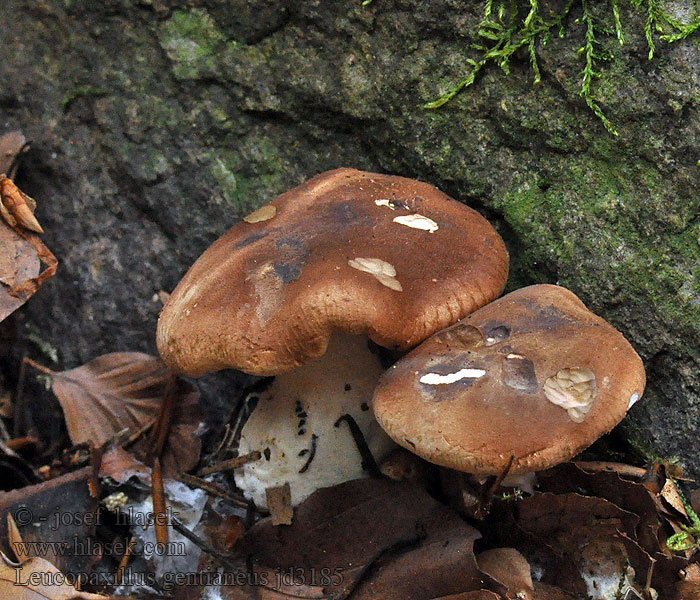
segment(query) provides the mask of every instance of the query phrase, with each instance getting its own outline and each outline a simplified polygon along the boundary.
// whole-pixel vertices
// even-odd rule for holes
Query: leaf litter
[[[62,406],[72,443],[105,446],[98,465],[102,495],[123,493],[122,513],[129,515],[128,532],[114,527],[99,535],[119,536],[130,552],[78,568],[108,568],[119,574],[121,587],[96,587],[94,591],[121,590],[142,597],[171,590],[175,598],[207,600],[214,589],[222,600],[242,598],[356,600],[466,600],[496,599],[569,600],[573,598],[636,598],[651,600],[663,591],[670,600],[687,600],[698,586],[697,553],[673,553],[667,546],[668,537],[690,525],[685,503],[673,479],[661,468],[588,471],[571,462],[538,474],[538,485],[533,495],[519,494],[508,488],[489,496],[490,511],[479,520],[466,518],[449,505],[432,467],[418,468],[421,477],[401,482],[383,476],[361,479],[318,491],[293,510],[291,524],[282,525],[203,489],[194,490],[172,479],[199,480],[186,472],[199,466],[199,445],[191,443],[199,422],[196,386],[178,379],[162,455],[164,462],[170,448],[178,447],[188,459],[170,460],[170,471],[163,477],[163,494],[156,509],[151,498],[153,438],[143,434],[145,427],[158,421],[170,374],[158,358],[139,353],[113,353],[66,372],[51,372],[53,389]],[[174,508],[177,528],[167,527],[167,539],[152,526],[144,527],[138,515],[169,515]],[[162,556],[144,551],[147,544],[189,541],[183,556]],[[212,486],[226,485],[227,471],[200,470]],[[156,578],[146,587],[134,584],[134,571],[151,571]],[[124,428],[143,433],[131,447],[124,444]],[[185,582],[170,588],[165,582],[169,574],[181,573]],[[90,501],[87,484],[91,469],[86,467],[81,480],[86,503]],[[39,506],[41,493],[24,497],[24,505]],[[99,532],[93,528],[80,534],[93,539]],[[78,569],[68,561],[63,564],[68,573]],[[219,530],[231,526],[230,537]],[[282,512],[291,510],[282,501]]]
[[[95,446],[106,444],[125,429],[135,433],[158,417],[170,372],[160,359],[147,354],[135,352],[122,352],[103,355],[79,367],[61,372],[48,371],[52,378],[52,388],[63,410],[69,435],[73,444],[89,443]],[[178,377],[175,395],[177,399],[170,424],[170,433],[162,453],[163,472],[168,476],[191,470],[198,463],[201,447],[200,438],[194,434],[200,424],[199,392],[193,384]],[[147,438],[142,438],[133,448],[137,455],[147,453]]]

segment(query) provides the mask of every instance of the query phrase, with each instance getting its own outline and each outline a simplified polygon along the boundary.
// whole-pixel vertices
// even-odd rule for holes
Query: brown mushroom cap
[[[381,346],[407,349],[497,297],[502,292],[508,272],[508,256],[502,241],[488,222],[475,211],[445,195],[431,185],[409,179],[344,169],[324,173],[285,193],[240,222],[205,251],[180,282],[166,304],[159,320],[157,338],[159,350],[168,365],[191,375],[224,368],[235,368],[254,374],[277,374],[323,354],[333,331],[367,335]]]
[[[378,421],[393,440],[432,463],[480,475],[502,474],[513,455],[512,474],[537,471],[571,458],[615,426],[644,391],[645,373],[639,356],[619,332],[593,313],[570,291],[554,285],[535,285],[515,291],[480,309],[458,323],[432,336],[392,367],[381,379],[372,404]]]

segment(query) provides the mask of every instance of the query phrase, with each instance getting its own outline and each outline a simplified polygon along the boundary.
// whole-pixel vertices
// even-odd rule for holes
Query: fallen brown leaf
[[[644,483],[624,479],[614,472],[587,473],[572,463],[565,463],[547,471],[538,474],[539,490],[557,493],[564,493],[575,490],[584,495],[604,498],[623,509],[636,515],[639,520],[634,530],[626,532],[650,553],[660,551],[659,535],[661,520],[659,513],[659,499],[645,487]]]
[[[226,517],[219,515],[216,511],[208,509],[201,521],[200,530],[204,538],[208,540],[212,547],[217,551],[224,554],[229,554],[231,551],[242,538],[245,533],[245,525],[242,519],[234,515]]]
[[[44,282],[55,274],[59,262],[52,253],[33,232],[44,232],[33,214],[37,203],[17,187],[13,180],[21,152],[27,149],[26,140],[21,131],[12,131],[0,137],[0,226],[0,284],[0,322],[33,295]],[[40,273],[40,261],[46,265],[44,272]]]
[[[573,596],[569,595],[560,588],[546,584],[535,582],[534,586],[535,588],[535,598],[538,600],[576,600]]]
[[[677,582],[674,587],[674,594],[671,600],[697,600],[700,596],[700,565],[696,564],[691,564],[681,572],[681,580]]]
[[[68,581],[68,578],[49,562],[41,558],[36,557],[19,564],[11,562],[4,554],[0,553],[0,597],[10,600],[108,600],[107,596],[77,591]]]
[[[651,574],[650,586],[661,594],[670,590],[678,579],[678,572],[689,564],[688,557],[671,554],[666,545],[667,536],[678,529],[678,523],[684,523],[683,514],[671,505],[665,469],[657,469],[654,464],[646,470],[654,481],[652,486],[647,475],[637,482],[621,477],[615,472],[588,473],[570,463],[561,465],[538,475],[541,489],[557,493],[575,489],[583,494],[604,498],[623,509],[636,515],[638,519],[636,526],[623,528],[619,537],[626,549],[630,563],[636,572],[637,581],[645,585],[648,574]]]
[[[501,544],[514,547],[522,553],[531,565],[536,565],[542,574],[542,581],[559,587],[569,594],[586,596],[592,576],[601,571],[608,572],[617,568],[617,574],[622,573],[627,555],[625,544],[619,532],[634,531],[639,519],[633,514],[623,510],[608,500],[571,493],[555,494],[547,492],[519,500],[512,507],[513,512],[509,514],[494,514],[488,525]]]
[[[36,278],[40,271],[40,259],[36,249],[0,219],[0,321],[4,319],[15,310],[24,304],[31,294],[21,297],[10,294],[10,290],[26,282]]]
[[[26,552],[24,542],[12,514],[8,511],[7,519],[8,543],[18,561],[22,562],[31,557]]]
[[[525,557],[513,548],[494,548],[480,553],[475,557],[480,571],[488,574],[507,588],[506,598],[516,600],[534,600],[535,596],[530,566]]]
[[[677,486],[673,479],[668,478],[665,483],[660,493],[661,498],[671,507],[676,511],[681,518],[687,521],[688,517],[684,504]]]
[[[110,446],[103,455],[100,467],[99,477],[109,477],[118,484],[124,484],[132,477],[137,477],[144,485],[151,485],[151,470],[143,463],[137,460],[133,455],[122,448],[117,446]]]
[[[146,354],[134,352],[123,352],[103,355],[80,367],[66,371],[53,373],[53,390],[63,409],[70,438],[73,444],[90,442],[96,446],[102,445],[126,427],[135,432],[157,416],[169,374],[169,370],[160,359]],[[198,389],[193,385],[179,378],[177,387],[172,425],[161,460],[164,477],[174,477],[177,473],[189,471],[198,463],[202,442],[193,434],[199,424]],[[136,454],[142,447],[147,454],[150,449],[146,438],[133,446]]]
[[[254,525],[237,547],[256,564],[276,572],[293,575],[303,582],[320,585],[326,598],[345,598],[369,572],[379,558],[413,548],[423,539],[426,545],[421,552],[440,553],[440,545],[431,546],[431,532],[454,551],[460,548],[469,548],[478,534],[450,509],[438,503],[421,488],[406,482],[370,478],[350,482],[317,491],[296,508],[293,525],[276,528],[268,518]],[[456,539],[443,535],[445,525],[455,530]],[[468,567],[473,558],[462,554],[463,563]],[[422,596],[428,599],[441,592],[437,588],[434,593]],[[328,576],[322,580],[319,576],[322,572]],[[399,571],[392,571],[396,577]]]
[[[90,497],[87,484],[91,472],[88,467],[42,483],[7,492],[0,492],[0,514],[12,515],[21,538],[26,544],[25,555],[30,556],[39,555],[48,560],[64,573],[75,573],[90,572],[93,561],[99,558],[96,553],[83,551],[76,545],[76,541],[82,541],[94,534],[98,516],[98,503]],[[3,517],[0,521],[0,549],[8,555],[16,554],[13,535],[8,529],[8,522]]]
[[[494,583],[479,570],[473,552],[474,541],[480,537],[480,533],[460,519],[456,514],[449,518],[441,520],[439,531],[430,530],[419,546],[397,555],[390,553],[380,559],[372,568],[372,573],[361,581],[351,596],[352,600],[403,600],[407,598],[414,600],[429,600],[437,595],[445,595],[493,587]]]

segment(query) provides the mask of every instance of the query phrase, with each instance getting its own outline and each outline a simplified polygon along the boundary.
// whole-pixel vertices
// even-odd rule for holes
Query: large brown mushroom
[[[373,407],[379,423],[396,442],[432,463],[478,475],[500,475],[507,469],[514,475],[537,471],[570,459],[615,426],[642,394],[646,380],[642,362],[630,344],[613,327],[587,309],[572,292],[554,285],[537,285],[517,290],[482,308],[456,324],[434,335],[398,362],[383,377],[375,393]]]
[[[351,414],[372,441],[373,418],[367,408],[382,366],[368,346],[367,339],[384,347],[405,350],[499,296],[507,279],[508,257],[500,237],[481,215],[429,185],[413,180],[341,168],[315,177],[252,213],[218,240],[195,263],[167,301],[158,323],[157,344],[166,364],[194,377],[216,369],[235,368],[252,374],[277,376],[273,386],[264,393],[243,431],[240,450],[270,448],[269,459],[245,466],[236,478],[247,494],[264,505],[263,488],[290,481],[294,504],[322,485],[328,485],[361,475],[360,459],[346,448],[335,448],[348,434],[332,427],[332,422],[345,411]]]

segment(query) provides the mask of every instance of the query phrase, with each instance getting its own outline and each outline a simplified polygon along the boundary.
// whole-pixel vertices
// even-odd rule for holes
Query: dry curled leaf
[[[11,513],[7,512],[7,520],[8,542],[10,547],[14,552],[17,559],[20,563],[30,558],[25,549],[25,545],[16,523]]]
[[[639,521],[633,533],[636,541],[647,551],[653,553],[660,549],[658,539],[661,520],[658,512],[659,504],[655,497],[642,482],[632,481],[621,477],[615,472],[586,472],[573,463],[566,463],[538,474],[539,490],[561,494],[575,490],[584,495],[606,499],[621,508],[636,515]]]
[[[18,564],[10,561],[4,554],[0,553],[0,598],[11,600],[107,600],[107,596],[77,591],[68,581],[69,579],[49,562],[41,558],[35,557]]]
[[[518,549],[530,563],[538,566],[543,582],[557,586],[573,596],[590,594],[590,589],[604,579],[614,586],[620,582],[627,561],[633,562],[620,532],[634,532],[639,520],[637,516],[604,499],[572,493],[554,494],[547,492],[519,500],[512,505],[513,513],[492,515],[493,520],[489,525],[501,543]]]
[[[36,208],[36,201],[19,189],[12,179],[4,175],[0,174],[0,215],[7,224],[14,229],[23,228],[39,233],[43,233],[43,229],[34,215],[34,211]]]
[[[700,565],[695,563],[682,570],[680,574],[681,580],[677,582],[674,587],[674,593],[671,600],[697,600],[700,596]]]
[[[631,527],[629,521],[618,537],[626,549],[630,563],[636,573],[636,579],[639,584],[646,584],[648,573],[651,577],[651,586],[661,595],[671,588],[677,580],[679,571],[688,565],[689,559],[683,556],[672,554],[666,546],[667,535],[679,530],[677,525],[686,523],[681,513],[672,507],[667,496],[669,491],[665,469],[659,469],[652,465],[633,477],[633,469],[629,466],[617,472],[585,472],[570,462],[538,474],[541,490],[559,493],[574,489],[581,494],[602,498],[637,516],[637,524]]]
[[[53,390],[63,409],[69,434],[73,444],[90,442],[96,446],[102,445],[126,427],[133,433],[154,419],[158,414],[169,373],[168,369],[160,359],[146,354],[134,352],[123,352],[103,355],[80,367],[66,371],[53,373]],[[198,391],[195,386],[183,380],[178,380],[174,411],[170,433],[162,457],[163,475],[167,477],[190,470],[198,461],[201,446],[199,438],[193,434],[199,424]]]
[[[130,453],[120,447],[112,445],[106,451],[102,459],[100,467],[99,478],[109,477],[120,485],[125,483],[132,477],[137,477],[144,485],[151,485],[151,473],[149,468],[145,464],[138,460]]]
[[[31,244],[3,222],[0,220],[0,321],[4,319],[23,304],[32,294],[27,294],[21,297],[11,294],[10,290],[14,289],[28,281],[36,279],[40,270],[40,259],[36,250]]]

